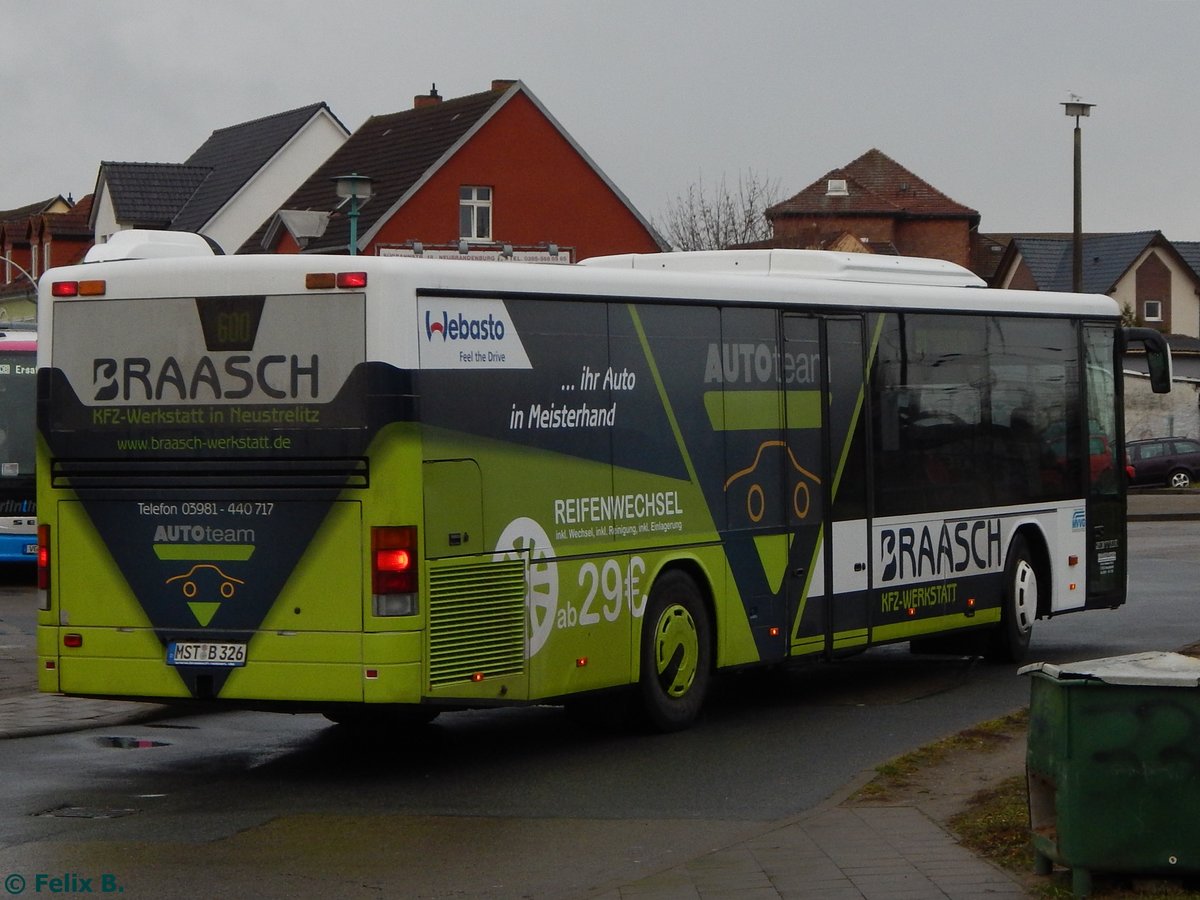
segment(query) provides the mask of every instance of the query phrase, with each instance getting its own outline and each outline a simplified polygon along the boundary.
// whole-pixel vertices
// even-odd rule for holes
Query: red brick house
[[[971,268],[973,245],[981,214],[951,199],[877,149],[872,149],[847,165],[831,171],[790,198],[765,210],[772,227],[774,237],[758,246],[851,250],[939,258]]]
[[[90,194],[77,202],[59,197],[16,210],[0,212],[0,279],[0,322],[33,321],[36,317],[36,287],[31,279],[37,279],[50,267],[79,263],[93,242],[89,222],[93,198]]]
[[[599,255],[629,252],[657,252],[667,248],[653,228],[521,81],[495,81],[487,92],[445,100],[435,90],[415,98],[412,110],[370,117],[237,252],[314,253],[347,252],[350,232],[350,201],[337,197],[335,178],[352,174],[370,178],[370,197],[355,201],[358,254],[524,258],[568,262]]]

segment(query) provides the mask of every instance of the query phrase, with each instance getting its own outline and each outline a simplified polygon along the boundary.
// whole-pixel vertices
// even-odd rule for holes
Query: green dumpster
[[[1188,879],[1200,870],[1200,690],[1200,659],[1173,653],[1151,652],[1059,665],[1038,663],[1019,670],[1031,676],[1031,699],[1027,754],[1027,779],[1031,831],[1039,874],[1049,874],[1054,863],[1070,868],[1075,896],[1089,895],[1093,871]]]

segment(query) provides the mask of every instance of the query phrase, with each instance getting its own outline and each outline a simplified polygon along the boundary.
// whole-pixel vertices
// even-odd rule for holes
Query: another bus
[[[32,568],[37,561],[35,460],[36,432],[36,332],[32,323],[28,325],[0,325],[0,564],[17,563]]]
[[[441,710],[613,698],[662,731],[691,723],[717,670],[843,656],[883,643],[961,640],[1009,661],[1024,654],[1035,618],[1124,603],[1127,558],[1120,363],[1124,343],[1117,306],[1109,297],[987,290],[971,272],[941,261],[799,251],[753,251],[608,257],[569,267],[342,256],[213,256],[201,240],[164,252],[153,234],[125,232],[101,261],[47,272],[39,296],[40,689],[67,694],[322,712],[338,722],[383,712],[398,720],[429,720]],[[1154,362],[1165,373],[1165,343],[1147,333]]]

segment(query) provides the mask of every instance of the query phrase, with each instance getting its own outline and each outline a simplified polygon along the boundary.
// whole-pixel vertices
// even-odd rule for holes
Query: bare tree
[[[666,237],[673,249],[683,250],[725,249],[731,246],[765,239],[771,236],[771,228],[764,211],[778,200],[779,182],[761,177],[751,169],[738,176],[736,188],[730,188],[724,174],[711,192],[706,189],[702,177],[668,205],[663,224],[655,223],[655,227]]]

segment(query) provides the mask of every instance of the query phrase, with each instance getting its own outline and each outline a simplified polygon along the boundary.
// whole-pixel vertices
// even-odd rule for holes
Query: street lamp
[[[37,279],[32,276],[32,274],[7,256],[0,255],[0,262],[7,263],[14,268],[29,281],[32,287],[32,292],[29,297],[36,309],[38,283]]]
[[[349,243],[349,255],[357,255],[357,221],[359,213],[359,201],[365,202],[371,195],[371,177],[353,174],[335,177],[337,195],[342,199],[348,198],[350,202],[348,214],[350,230]]]
[[[0,255],[0,262],[8,263],[27,279],[33,286],[36,291],[38,283],[37,279],[32,276],[29,272],[10,258],[6,256]]]
[[[1090,110],[1095,104],[1086,103],[1072,93],[1069,101],[1062,103],[1066,116],[1075,118],[1074,137],[1074,202],[1073,235],[1072,283],[1074,292],[1082,291],[1082,249],[1081,133],[1079,118],[1090,116]]]

